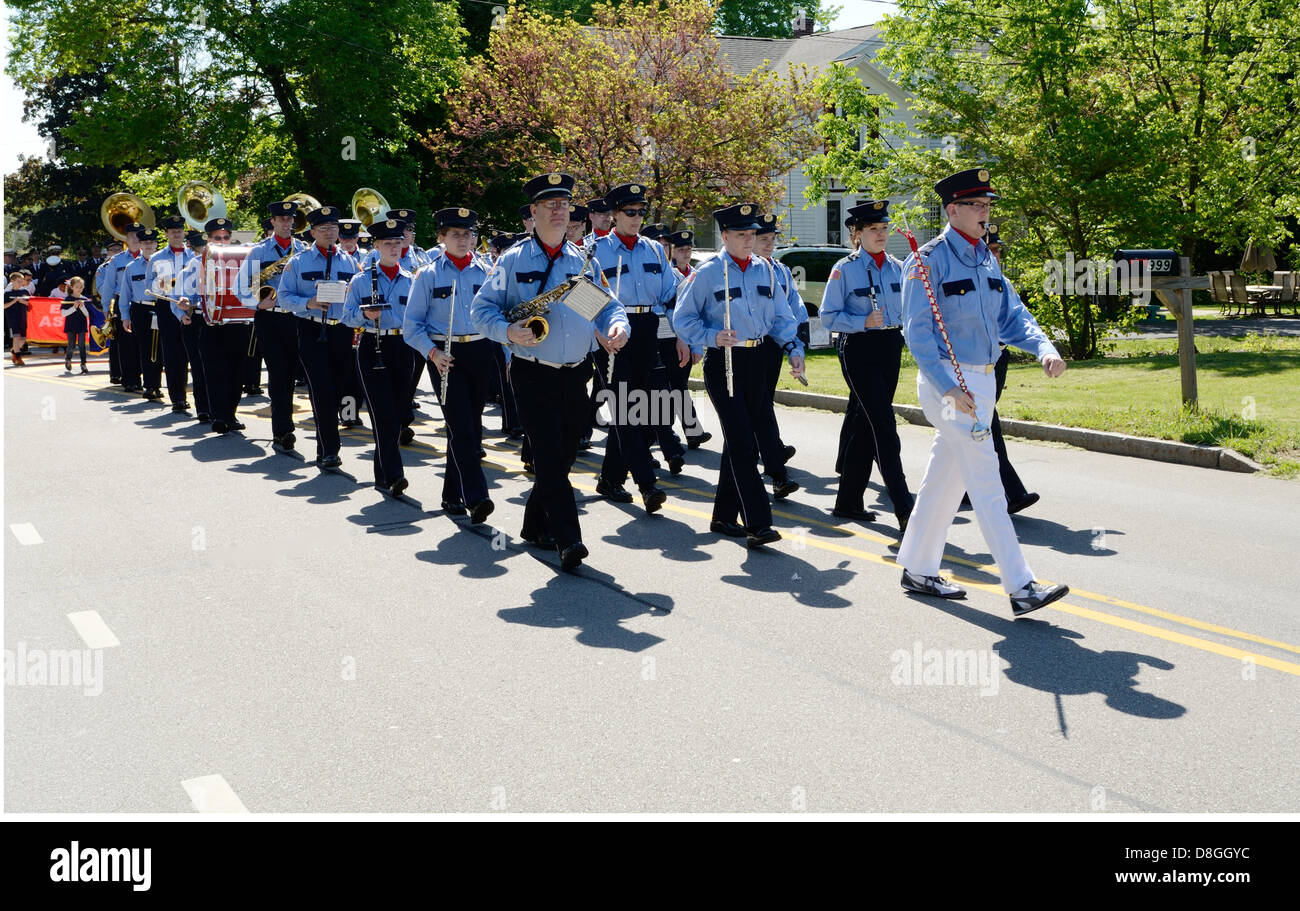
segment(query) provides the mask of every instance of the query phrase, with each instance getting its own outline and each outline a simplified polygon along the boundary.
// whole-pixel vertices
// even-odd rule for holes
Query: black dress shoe
[[[780,533],[774,529],[769,527],[749,534],[747,540],[747,547],[754,548],[770,544],[781,539]]]
[[[176,403],[171,406],[171,412],[180,414],[189,412],[189,408],[188,403]]]
[[[481,524],[491,515],[494,510],[495,506],[493,502],[490,498],[485,498],[474,504],[470,511],[471,524]]]
[[[296,438],[292,431],[279,436],[273,437],[273,442],[286,450],[291,450],[296,442]]]
[[[671,474],[675,476],[680,475],[684,468],[685,462],[684,458],[680,456],[668,459],[668,463]]]
[[[641,490],[643,502],[647,513],[652,514],[658,511],[666,501],[667,497],[666,493],[661,489],[657,487],[652,487]]]
[[[533,464],[530,462],[525,461],[522,464],[524,472],[528,474],[534,474],[535,470]]]
[[[245,387],[243,391],[245,395],[263,395],[264,393],[263,387],[259,385],[249,387]]]
[[[531,535],[521,532],[520,536],[522,540],[532,546],[544,549],[551,550],[556,549],[556,543],[553,537],[548,533],[544,532],[537,534]]]
[[[399,478],[391,483],[388,488],[390,495],[394,497],[400,496],[409,486],[409,482],[404,478]]]
[[[158,389],[145,390],[144,397],[152,401],[161,401],[164,397],[162,391]]]
[[[589,556],[589,552],[583,543],[579,541],[565,548],[560,554],[561,562],[561,569],[566,572],[571,572],[581,565],[583,559]]]
[[[1065,596],[1069,591],[1068,585],[1058,584],[1049,586],[1032,580],[1024,588],[1010,596],[1013,613],[1017,618],[1047,605]]]
[[[487,458],[487,453],[486,448],[480,447],[478,457],[481,460]]]
[[[596,487],[597,494],[613,502],[622,503],[629,503],[633,502],[633,495],[621,486],[616,487],[606,482],[602,479],[598,483]]]
[[[1038,493],[1029,492],[1022,497],[1010,502],[1007,510],[1009,514],[1015,514],[1020,512],[1039,502],[1040,497]]]
[[[792,493],[800,489],[800,485],[796,482],[787,478],[785,481],[778,483],[774,482],[773,487],[773,500],[783,500]]]
[[[657,470],[662,468],[661,462],[656,458],[651,457],[651,467]]]
[[[341,426],[347,428],[362,427],[362,421],[358,418],[352,418],[341,421]]]
[[[399,437],[399,445],[405,446],[410,444],[415,439],[415,433],[411,427],[407,426],[402,428]]]
[[[231,424],[232,429],[242,431],[246,429],[246,426],[243,422],[236,419]],[[292,445],[292,439],[289,444]],[[292,433],[288,436],[292,437]]]
[[[590,449],[592,445],[590,437],[579,438],[577,448],[581,451],[585,451]]]
[[[460,516],[468,514],[468,510],[464,503],[444,500],[441,503],[442,508],[447,514]]]
[[[208,413],[204,412],[200,412],[196,417],[196,421],[200,423],[210,423],[212,419]]]
[[[832,515],[836,517],[863,521],[872,522],[876,520],[877,514],[874,512],[860,507],[856,508],[843,508],[837,507],[832,510]]]
[[[514,428],[508,431],[507,437],[508,439],[515,440],[524,439],[525,434],[522,428]]]
[[[792,445],[784,445],[783,452],[784,461],[788,463],[793,458],[796,453],[796,448]]]
[[[711,520],[710,527],[711,532],[737,538],[747,536],[747,532],[745,528],[737,523],[718,520]]]
[[[335,471],[341,468],[341,457],[337,454],[321,457],[318,464],[321,469],[328,471]]]
[[[85,375],[89,374],[89,370],[84,366],[81,367],[80,373],[81,375]]]
[[[709,432],[703,432],[696,436],[688,438],[687,445],[689,449],[693,450],[697,449],[704,443],[710,440],[713,435]]]
[[[217,434],[223,435],[231,431],[231,427],[226,422],[218,419],[213,421],[211,425],[212,431]]]
[[[897,516],[898,523],[899,527],[900,539],[906,534],[910,516]]]

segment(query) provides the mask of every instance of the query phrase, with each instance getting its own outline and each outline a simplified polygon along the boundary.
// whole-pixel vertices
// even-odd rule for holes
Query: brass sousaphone
[[[177,196],[177,208],[184,218],[189,227],[202,232],[207,221],[214,218],[223,218],[227,216],[227,208],[224,198],[211,184],[201,180],[195,180],[185,183],[179,190]]]
[[[377,191],[368,187],[362,187],[354,192],[351,202],[351,209],[353,217],[361,222],[367,229],[376,218],[382,218],[391,207],[387,200]]]
[[[300,192],[286,197],[284,201],[297,202],[299,207],[295,210],[293,233],[298,235],[308,227],[308,213],[323,206],[317,199],[308,194]]]
[[[134,194],[123,191],[114,193],[107,197],[101,206],[101,220],[106,230],[115,238],[122,241],[126,241],[126,228],[134,222],[139,222],[150,228],[155,227],[155,216],[151,207],[142,199]]]

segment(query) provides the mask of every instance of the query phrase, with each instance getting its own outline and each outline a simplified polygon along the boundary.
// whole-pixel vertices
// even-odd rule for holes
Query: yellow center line
[[[1067,602],[1063,600],[1048,606],[1054,610],[1238,660],[1249,659],[1255,664],[1300,677],[1300,665]],[[1213,633],[1247,640],[1300,654],[1300,647],[1101,594],[1072,588],[1071,595],[1139,612]],[[803,545],[889,567],[898,567],[893,555],[881,555],[805,535],[800,538]],[[797,522],[880,543],[895,543],[890,539],[773,508],[773,515]],[[523,474],[522,460],[506,457],[496,461],[488,459],[482,463],[508,474]],[[952,579],[970,588],[1005,597],[1000,585],[981,582],[953,574]],[[678,504],[670,500],[661,508],[667,511],[700,519],[711,519],[711,513]],[[586,492],[595,492],[596,472],[570,478],[575,487]],[[703,499],[711,499],[712,492],[663,481],[663,486]],[[945,557],[947,561],[983,571],[995,571],[996,567],[960,557]],[[71,378],[45,377],[35,373],[23,373],[26,378],[63,385],[82,386]],[[446,451],[417,439],[410,445],[440,455]],[[350,428],[344,434],[357,439],[372,439],[371,433]],[[575,463],[599,470],[598,463],[580,456]],[[271,423],[268,419],[241,408],[242,413],[251,419]],[[515,451],[512,447],[502,450],[496,444],[491,451],[494,457]],[[124,396],[130,394],[107,388]]]

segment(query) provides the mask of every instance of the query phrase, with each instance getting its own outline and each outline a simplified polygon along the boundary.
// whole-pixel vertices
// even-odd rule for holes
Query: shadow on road
[[[820,569],[786,550],[755,550],[749,551],[742,565],[745,575],[722,576],[722,582],[752,591],[768,593],[787,593],[798,603],[804,606],[819,608],[842,608],[851,606],[853,602],[833,592],[854,579],[857,574],[847,569],[849,560],[843,560],[831,569]]]
[[[1108,707],[1128,715],[1155,720],[1171,720],[1185,715],[1186,707],[1139,689],[1137,678],[1142,664],[1160,670],[1173,670],[1175,665],[1159,657],[1126,651],[1092,651],[1078,642],[1086,638],[1082,633],[1060,626],[1045,618],[1041,620],[1002,617],[959,603],[929,598],[917,598],[938,610],[1004,637],[992,647],[1010,665],[1003,673],[1008,681],[1054,695],[1058,727],[1063,737],[1068,737],[1068,727],[1062,697],[1100,693]]]
[[[498,616],[505,621],[546,629],[577,628],[576,642],[595,648],[608,648],[639,652],[663,641],[662,637],[650,633],[633,631],[622,626],[623,621],[644,615],[659,616],[671,611],[673,603],[669,596],[657,593],[631,593],[624,590],[606,573],[585,566],[576,574],[557,573],[545,585],[532,593],[530,605],[499,610]],[[597,582],[607,592],[593,591],[585,583]],[[548,565],[558,565],[558,557],[554,558]]]

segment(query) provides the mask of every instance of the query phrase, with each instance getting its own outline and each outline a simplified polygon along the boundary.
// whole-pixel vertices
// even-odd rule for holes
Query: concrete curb
[[[1246,473],[1260,472],[1263,466],[1229,448],[1191,444],[1173,441],[1132,436],[1119,433],[1008,419],[1000,419],[1005,435],[1028,439],[1064,443],[1092,451],[1215,469]],[[778,389],[775,398],[778,403],[798,407],[808,407],[840,413],[846,412],[847,397]],[[930,426],[919,406],[894,404],[894,411],[910,423],[922,426]],[[703,381],[692,377],[689,381],[691,389],[704,390]]]

